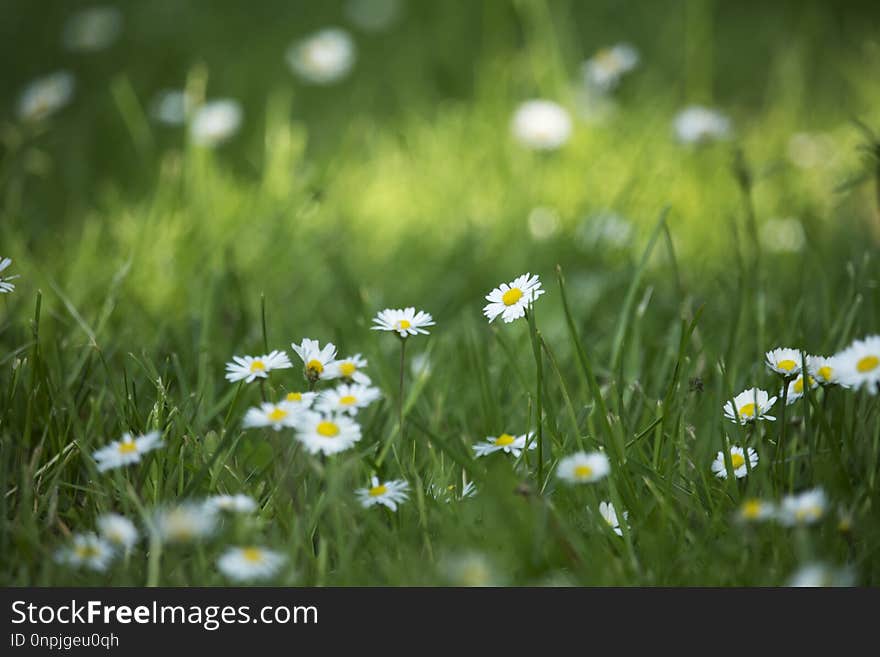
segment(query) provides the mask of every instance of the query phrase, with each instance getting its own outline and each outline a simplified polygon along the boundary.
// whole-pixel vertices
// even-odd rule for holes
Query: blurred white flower
[[[569,483],[593,483],[607,476],[610,471],[610,463],[608,457],[602,452],[587,453],[583,452],[578,452],[560,460],[557,469],[557,477]]]
[[[413,355],[410,360],[410,367],[413,377],[417,378],[430,375],[432,367],[430,357],[427,352],[422,352]]]
[[[286,52],[286,60],[292,71],[302,79],[313,84],[326,85],[339,81],[349,74],[354,64],[356,54],[354,42],[345,30],[338,28],[326,28],[292,44]]]
[[[804,378],[804,374],[800,374],[795,379],[788,382],[788,389],[786,399],[786,405],[792,405],[802,398],[805,392]],[[807,378],[810,390],[815,389],[818,385],[818,381],[812,376],[808,374]],[[782,395],[782,389],[780,389],[780,398]]]
[[[276,431],[295,426],[301,413],[305,412],[302,406],[283,401],[278,403],[262,402],[259,407],[253,407],[248,410],[243,421],[243,428],[271,427]]]
[[[154,431],[142,436],[134,437],[129,433],[125,433],[120,441],[115,441],[93,453],[93,457],[96,462],[100,472],[119,467],[136,463],[140,461],[143,454],[163,446],[160,431]]]
[[[571,119],[567,111],[560,105],[551,101],[539,99],[534,99],[522,103],[515,112],[511,124],[511,129],[514,136],[520,143],[529,148],[537,150],[556,150],[565,144],[570,138],[573,128]]]
[[[352,23],[363,31],[376,33],[386,30],[392,26],[398,21],[402,12],[402,0],[347,0],[344,7],[345,15]]]
[[[824,386],[833,385],[841,385],[840,376],[840,367],[836,356],[829,357],[808,355],[806,361],[808,373],[817,380],[819,384]]]
[[[500,451],[511,455],[518,459],[524,449],[535,449],[537,446],[537,442],[531,439],[533,434],[529,433],[518,436],[514,436],[506,433],[503,433],[497,437],[491,436],[473,446],[476,456],[481,457]]]
[[[192,113],[195,105],[193,99],[185,91],[165,89],[159,92],[152,101],[150,113],[152,117],[159,122],[169,125],[183,125]]]
[[[368,375],[361,371],[368,363],[366,359],[359,353],[352,356],[335,360],[328,366],[331,371],[331,378],[340,378],[345,381],[352,382],[363,385],[370,385],[371,381]]]
[[[195,144],[206,146],[217,146],[232,137],[238,132],[243,118],[243,113],[240,105],[237,101],[229,99],[222,99],[207,102],[196,110],[190,124],[190,135]]]
[[[850,568],[836,568],[820,563],[811,563],[802,567],[794,573],[788,582],[787,586],[792,587],[849,587],[855,585],[855,576]]]
[[[824,134],[796,133],[789,140],[787,146],[787,153],[789,160],[799,168],[807,169],[826,166],[835,158],[835,146],[834,139],[828,135]]]
[[[777,519],[784,525],[788,526],[812,524],[821,519],[825,513],[828,503],[823,488],[815,488],[795,495],[789,495],[784,498],[777,513]]]
[[[163,508],[156,511],[153,518],[153,528],[164,542],[173,543],[187,543],[208,537],[215,531],[217,524],[217,514],[215,510],[204,503],[186,502],[174,506]]]
[[[749,498],[742,503],[737,513],[737,518],[743,522],[754,522],[766,520],[774,517],[776,513],[776,509],[773,504],[756,498]]]
[[[599,507],[599,511],[601,516],[606,523],[618,536],[622,536],[623,532],[614,506],[611,502],[601,501]],[[628,521],[628,511],[623,511],[622,516],[625,523]]]
[[[223,494],[210,497],[206,501],[206,505],[211,509],[215,511],[222,511],[232,513],[249,513],[255,511],[257,507],[256,501],[250,496],[239,493],[234,495]]]
[[[97,521],[97,526],[102,537],[124,552],[129,551],[136,543],[139,537],[139,533],[133,522],[127,518],[121,515],[113,513],[108,513],[99,517]]]
[[[59,549],[55,554],[55,560],[61,564],[77,567],[84,567],[93,571],[102,572],[107,570],[115,555],[112,545],[106,540],[93,533],[75,534],[72,538],[72,545]]]
[[[535,240],[543,240],[551,238],[559,232],[561,223],[559,215],[555,209],[546,207],[535,207],[530,213],[528,217],[528,228],[531,235]]]
[[[805,247],[806,237],[802,224],[797,218],[774,218],[766,221],[760,228],[759,235],[762,246],[769,251],[777,253],[794,253],[799,252]]]
[[[676,116],[673,123],[676,136],[682,142],[688,144],[700,143],[718,139],[726,139],[731,135],[732,129],[730,118],[716,110],[700,106],[690,106],[679,112]]]
[[[863,387],[872,395],[880,393],[880,335],[871,335],[860,340],[856,340],[849,346],[834,357],[839,369],[839,379],[844,386],[856,389]]]
[[[487,558],[482,554],[475,552],[467,552],[448,556],[441,561],[441,569],[451,585],[462,587],[480,587],[497,586],[499,582],[492,566]]]
[[[91,52],[102,50],[113,44],[118,38],[121,32],[123,23],[123,16],[118,8],[111,6],[96,6],[79,11],[73,15],[65,22],[62,38],[65,48],[72,51]]]
[[[357,384],[340,384],[337,388],[325,390],[320,393],[315,405],[318,410],[325,413],[343,413],[355,416],[359,410],[368,406],[381,397],[381,393],[378,388]]]
[[[299,416],[296,427],[296,437],[304,446],[307,451],[312,454],[320,453],[329,456],[346,450],[354,446],[362,437],[360,425],[353,419],[345,415],[329,415],[308,411]]]
[[[599,51],[582,65],[582,69],[585,80],[590,87],[603,91],[609,91],[617,86],[622,76],[633,70],[639,64],[639,52],[629,43],[619,43],[612,47],[603,49]]]
[[[27,86],[19,95],[17,113],[20,120],[31,122],[39,121],[47,118],[68,104],[72,99],[75,87],[75,80],[72,74],[66,71],[59,71],[46,76],[36,79]]]
[[[217,562],[218,569],[228,578],[239,582],[267,579],[275,575],[286,561],[286,557],[280,553],[265,548],[253,546],[228,548],[219,558]]]

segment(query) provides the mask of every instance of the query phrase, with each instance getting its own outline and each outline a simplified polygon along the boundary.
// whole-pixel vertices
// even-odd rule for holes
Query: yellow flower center
[[[288,416],[289,412],[279,407],[275,407],[267,416],[270,421],[275,422],[280,422]]]
[[[494,444],[498,446],[507,446],[511,444],[515,441],[514,437],[508,434],[504,433],[495,439]]]
[[[351,378],[356,371],[357,368],[355,364],[351,362],[345,362],[340,365],[340,374],[345,378]]]
[[[411,324],[410,320],[402,319],[397,322],[397,329],[400,330],[404,330],[409,329],[411,328]]]
[[[265,363],[261,360],[253,360],[250,366],[250,373],[262,372],[266,370]]]
[[[614,68],[617,62],[617,58],[613,50],[606,48],[598,51],[595,55],[595,59],[600,66],[604,68]]]
[[[307,369],[318,374],[323,373],[324,369],[324,365],[316,359],[311,359],[307,365]]]
[[[343,405],[351,405],[356,404],[357,400],[354,395],[346,395],[339,398],[339,403]]]
[[[793,385],[794,392],[797,394],[803,394],[804,390],[804,380],[803,375],[797,379]],[[815,381],[812,377],[808,377],[809,384],[812,386]]]
[[[300,402],[303,398],[302,393],[298,392],[289,392],[286,396],[286,401],[291,402]]]
[[[387,487],[383,484],[381,484],[370,488],[368,492],[369,496],[375,497],[383,495],[387,493]]]
[[[137,452],[137,444],[133,441],[125,441],[120,443],[119,442],[118,450],[120,454],[128,454],[132,453]]]
[[[318,434],[326,438],[332,438],[338,436],[340,432],[338,425],[330,421],[325,420],[318,423],[316,430]]]
[[[506,306],[510,306],[518,302],[523,296],[523,292],[518,288],[509,288],[502,296],[502,301]]]
[[[777,368],[790,372],[796,368],[798,364],[793,360],[789,359],[785,359],[777,362]]]
[[[741,467],[745,464],[745,459],[743,455],[736,453],[731,453],[731,462],[734,470],[735,470]]]
[[[740,417],[746,418],[749,417],[754,417],[756,409],[756,404],[750,402],[740,407],[739,412]]]
[[[593,472],[593,468],[587,465],[579,465],[575,467],[574,472],[576,478],[584,479],[592,476]]]
[[[803,521],[820,517],[822,512],[821,508],[815,505],[810,506],[798,509],[795,513],[795,518],[799,521]]]
[[[74,551],[76,556],[81,559],[86,559],[95,557],[99,556],[99,550],[92,545],[78,545]]]
[[[826,381],[830,381],[833,375],[833,371],[831,367],[826,365],[819,368],[817,373],[822,379]]]
[[[263,561],[263,552],[259,548],[253,547],[247,547],[242,549],[241,553],[243,558],[247,561],[251,563],[258,563]]]
[[[743,504],[742,511],[742,516],[747,519],[755,519],[759,517],[763,509],[763,504],[758,500],[748,500]]]
[[[880,358],[874,355],[870,355],[858,360],[856,367],[857,371],[861,373],[867,373],[877,368],[880,364]]]

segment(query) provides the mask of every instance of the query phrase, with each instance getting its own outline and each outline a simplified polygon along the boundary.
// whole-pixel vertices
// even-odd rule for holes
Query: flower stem
[[[542,357],[540,345],[540,335],[537,330],[533,308],[530,303],[529,311],[527,315],[529,326],[531,339],[536,366],[536,407],[537,458],[538,462],[537,475],[539,491],[543,481],[543,467],[544,463],[543,452],[542,407],[542,390],[543,386]]]
[[[401,337],[400,365],[399,370],[399,385],[398,408],[399,433],[401,442],[403,440],[404,434],[404,379],[405,357],[405,351],[406,339]]]
[[[778,477],[781,473],[784,479],[784,468],[782,464],[782,460],[786,433],[786,416],[789,382],[787,378],[783,378],[782,403],[780,418],[781,427],[776,449],[775,462]]]

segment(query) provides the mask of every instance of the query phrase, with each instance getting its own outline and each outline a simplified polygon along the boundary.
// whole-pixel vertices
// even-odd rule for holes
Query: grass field
[[[4,2],[0,54],[7,65],[0,87],[0,255],[13,261],[0,275],[15,288],[0,297],[0,583],[7,585],[220,585],[238,582],[218,560],[234,546],[258,546],[263,553],[239,552],[240,570],[263,565],[269,582],[284,585],[641,585],[776,586],[797,583],[880,584],[880,396],[871,393],[871,349],[850,359],[864,386],[818,386],[784,406],[783,377],[766,366],[765,353],[780,346],[827,357],[880,330],[880,12],[871,2],[559,1],[260,3],[121,2],[118,38],[91,50],[69,43],[69,18],[88,3]],[[354,415],[361,439],[336,455],[311,454],[299,428],[244,427],[247,410],[295,391],[332,391],[339,380],[309,382],[291,345],[308,337],[337,345],[340,357],[361,353],[381,398]],[[330,25],[347,30],[356,48],[350,71],[328,85],[293,74],[284,57],[291,43]],[[551,99],[567,111],[572,129],[557,149],[535,150],[512,135],[511,120],[522,102]],[[526,272],[538,275],[545,291],[516,322],[486,321],[486,294]],[[205,146],[193,128],[195,108],[222,97],[240,102],[241,127],[221,143]],[[638,49],[638,63],[607,90],[585,84],[583,62],[620,41]],[[73,94],[54,111],[21,112],[21,92],[30,82],[63,69],[75,79]],[[719,138],[684,144],[672,127],[678,111],[694,104],[718,109],[730,122]],[[102,471],[93,454],[124,435],[154,432],[164,443],[132,464]],[[250,383],[225,380],[227,361],[284,349],[293,365]],[[139,536],[128,548],[74,543],[110,512],[132,520]],[[778,397],[768,419],[742,424],[724,417],[724,403],[754,386]],[[380,310],[409,306],[432,314],[429,336],[370,330]],[[590,484],[565,481],[566,458],[580,451],[605,454],[611,471]],[[359,502],[372,477],[406,481],[408,498],[395,510]],[[189,128],[155,120],[156,97],[164,89],[186,90]],[[523,453],[478,456],[473,446],[504,434],[530,437]],[[759,459],[739,478],[734,457],[713,473],[715,456],[732,444],[754,449]],[[203,501],[219,494],[247,494],[257,508],[241,513],[210,512]],[[599,514],[602,501],[615,505],[619,533]],[[819,488],[825,498],[797,500],[794,496]],[[377,27],[389,6],[398,13]]]

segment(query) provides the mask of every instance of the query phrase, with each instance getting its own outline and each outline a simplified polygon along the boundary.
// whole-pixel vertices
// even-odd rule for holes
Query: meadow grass
[[[861,391],[819,387],[769,421],[742,427],[723,418],[723,403],[753,385],[778,395],[782,380],[764,366],[764,352],[784,345],[827,356],[880,329],[876,139],[849,119],[878,126],[880,50],[870,29],[845,13],[819,61],[815,48],[839,16],[821,5],[786,4],[751,19],[709,2],[666,3],[667,12],[581,7],[579,3],[409,3],[406,16],[386,38],[363,36],[353,78],[325,91],[294,85],[280,59],[293,31],[275,16],[252,17],[264,38],[240,61],[223,49],[231,21],[245,12],[232,2],[222,18],[188,8],[203,21],[188,51],[176,31],[142,4],[129,9],[127,27],[142,39],[120,45],[113,63],[97,58],[72,63],[84,82],[73,105],[37,128],[8,119],[3,125],[1,256],[13,257],[16,290],[2,296],[0,327],[0,582],[7,585],[218,585],[228,583],[215,564],[227,545],[262,544],[288,557],[274,583],[308,585],[564,584],[583,585],[781,585],[809,562],[849,569],[858,585],[880,581],[880,398]],[[338,345],[341,354],[362,353],[383,399],[358,414],[364,437],[353,449],[325,459],[305,453],[288,430],[242,429],[243,414],[262,399],[260,386],[224,381],[224,365],[233,355],[286,349],[306,336]],[[258,501],[257,512],[228,518],[215,536],[183,546],[146,539],[102,574],[76,570],[52,558],[73,533],[92,531],[101,513],[121,512],[144,530],[155,508],[221,493],[246,493]],[[645,61],[617,92],[618,111],[600,123],[578,119],[572,140],[556,154],[528,153],[509,134],[509,117],[520,100],[540,94],[575,108],[577,62],[618,37],[639,43]],[[232,143],[211,151],[149,121],[149,97],[158,87],[184,83],[197,94],[238,96],[245,105],[245,128]],[[737,131],[732,141],[687,149],[671,139],[670,117],[687,100],[729,106]],[[830,502],[818,524],[740,523],[736,515],[747,498],[771,501],[820,485]],[[481,314],[485,293],[527,270],[540,276],[546,291],[525,320],[488,324]],[[431,335],[408,338],[401,400],[398,338],[368,329],[379,309],[412,305],[433,313]],[[160,430],[165,445],[128,468],[99,472],[91,454],[122,434]],[[607,453],[612,473],[594,484],[568,486],[555,475],[560,460],[579,450]],[[374,475],[409,482],[409,498],[396,512],[360,506],[354,493]],[[714,477],[710,464],[728,443],[756,448],[760,463],[744,479]],[[834,155],[804,169],[785,155],[793,132],[827,135]],[[489,435],[540,433],[540,449],[475,458],[472,446]],[[779,251],[761,228],[778,216],[798,216],[807,239],[797,252]],[[271,400],[306,385],[294,356],[294,368],[271,373],[265,393]],[[150,37],[165,34],[174,76],[138,56]],[[626,217],[633,232],[617,241],[594,229],[609,209]],[[618,537],[601,519],[601,500],[629,513]],[[312,8],[305,21],[314,28],[338,21],[338,8]],[[34,11],[21,2],[17,24],[40,44]],[[554,217],[549,233],[534,230],[535,207]],[[20,66],[21,82],[45,70],[43,58]],[[775,40],[796,6],[801,10],[787,41]],[[477,485],[475,497],[448,501],[467,481]]]

